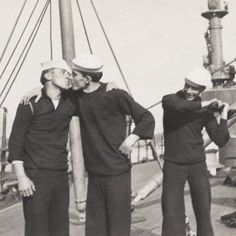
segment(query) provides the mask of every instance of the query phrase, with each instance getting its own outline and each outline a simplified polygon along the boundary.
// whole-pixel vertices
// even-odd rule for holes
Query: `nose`
[[[187,90],[188,93],[192,93],[193,91],[191,87],[190,86]]]
[[[67,77],[68,80],[71,84],[73,80],[71,77]]]
[[[67,75],[66,78],[67,82],[70,87],[72,86],[72,79],[70,75]]]

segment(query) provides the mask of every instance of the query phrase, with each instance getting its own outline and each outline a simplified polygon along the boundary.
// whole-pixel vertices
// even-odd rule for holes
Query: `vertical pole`
[[[210,66],[211,70],[216,71],[224,66],[223,54],[222,35],[222,29],[221,20],[224,16],[228,14],[228,10],[224,8],[222,9],[221,5],[219,0],[208,0],[208,11],[203,12],[201,15],[208,20],[209,20],[209,27],[208,27],[210,35],[209,34],[209,39],[208,46],[209,46],[211,50],[209,53]],[[223,71],[219,71],[212,74],[213,89],[214,88],[222,88],[224,84],[224,82],[231,78],[228,74]]]
[[[74,33],[73,24],[72,13],[71,0],[59,0],[60,21],[61,31],[62,51],[63,57],[68,63],[70,65],[73,58],[75,58],[75,50]]]
[[[6,108],[1,108],[0,106],[0,166],[1,164],[0,173],[0,194],[3,190],[3,187],[5,174],[6,156],[6,145],[7,147],[6,140],[6,128],[7,112]]]
[[[75,204],[82,202],[86,200],[87,191],[86,176],[83,159],[82,148],[82,143],[81,139],[79,122],[78,122],[72,118],[72,124],[76,124],[74,128],[70,128],[70,141],[74,143],[73,147],[77,147],[79,149],[71,148],[71,152],[72,154],[71,158],[73,173],[74,190],[75,196]],[[59,0],[59,7],[60,19],[61,33],[62,51],[63,57],[71,67],[72,64],[72,59],[75,58],[75,50],[74,35],[73,22],[72,13],[71,0]],[[79,209],[81,211],[85,211],[84,207],[83,209]],[[78,209],[78,204],[76,208]]]
[[[224,65],[223,62],[223,55],[222,36],[222,29],[221,20],[218,16],[214,16],[209,20],[209,24],[210,38],[212,48],[211,59],[212,64],[215,66],[215,69],[219,69],[220,68]]]

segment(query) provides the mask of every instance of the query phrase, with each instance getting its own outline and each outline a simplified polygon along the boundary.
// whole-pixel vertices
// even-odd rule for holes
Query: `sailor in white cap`
[[[41,83],[44,85],[41,99],[36,103],[34,98],[31,99],[29,105],[19,105],[11,132],[9,143],[9,161],[13,163],[18,182],[19,190],[23,198],[23,205],[25,221],[25,236],[37,236],[41,235],[62,236],[69,236],[69,221],[68,217],[69,199],[69,192],[67,168],[67,144],[69,128],[72,133],[71,138],[71,148],[72,158],[80,156],[76,154],[81,151],[79,140],[77,135],[79,131],[77,112],[77,106],[64,91],[71,87],[71,70],[63,59],[58,61],[49,61],[42,63],[42,68]],[[82,167],[84,160],[80,160]]]
[[[72,68],[73,72],[72,74],[74,79],[73,81],[73,85],[72,90],[84,89],[88,86],[90,81],[96,82],[100,81],[103,75],[103,64],[99,58],[93,55],[89,54],[83,54],[79,56],[79,57],[72,60]]]
[[[72,86],[71,83],[71,75],[72,71],[66,62],[67,61],[61,60],[50,60],[52,61],[48,61],[41,63],[42,71],[40,82],[44,85],[47,81],[51,81],[51,83],[55,83],[54,84],[62,89],[66,89],[67,90]]]
[[[186,235],[184,197],[184,188],[187,180],[189,184],[193,207],[196,218],[197,228],[197,235],[202,236],[214,236],[212,227],[210,214],[211,200],[211,193],[206,164],[206,160],[203,143],[202,130],[205,128],[212,141],[220,147],[224,146],[229,139],[229,135],[227,125],[227,113],[229,105],[224,102],[218,123],[213,113],[218,110],[221,103],[218,99],[203,102],[200,97],[201,93],[205,90],[207,81],[211,79],[209,72],[202,68],[196,68],[186,77],[184,89],[174,94],[170,94],[163,97],[162,102],[164,113],[163,121],[165,146],[163,176],[162,201],[163,220],[162,231],[162,236],[172,236],[174,231],[174,235]]]
[[[209,72],[209,71],[202,67],[196,67],[186,76],[185,81],[184,89],[187,93],[185,94],[188,96],[188,100],[193,100],[195,97],[200,95],[200,93],[204,91],[207,87],[210,88],[211,76]]]
[[[124,90],[116,89],[106,92],[106,84],[100,82],[103,72],[103,64],[95,55],[81,55],[72,61],[73,77],[73,85],[72,89],[82,89],[77,95],[81,128],[83,152],[86,170],[88,173],[88,187],[86,211],[85,236],[107,236],[111,235],[130,236],[131,207],[131,181],[130,170],[131,166],[128,157],[134,144],[139,138],[150,139],[153,137],[154,125],[154,119],[150,112],[134,101]],[[126,138],[126,128],[125,115],[130,115],[133,119],[136,126],[132,133]]]

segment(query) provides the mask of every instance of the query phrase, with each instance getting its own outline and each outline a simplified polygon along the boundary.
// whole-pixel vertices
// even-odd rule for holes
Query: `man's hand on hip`
[[[126,155],[129,155],[131,152],[134,144],[139,138],[140,137],[134,134],[130,134],[122,143],[119,148],[120,152]]]

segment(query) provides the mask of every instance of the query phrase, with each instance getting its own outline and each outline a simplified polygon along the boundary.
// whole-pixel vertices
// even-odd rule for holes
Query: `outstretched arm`
[[[123,153],[127,155],[129,155],[135,142],[141,138],[144,139],[152,139],[153,137],[155,122],[153,117],[152,114],[139,104],[130,96],[129,97],[128,93],[122,90],[118,89],[117,89],[113,91],[113,100],[115,104],[120,111],[123,115],[130,115],[133,120],[134,120],[135,126],[135,127],[131,134],[124,140],[119,148],[119,150]]]

